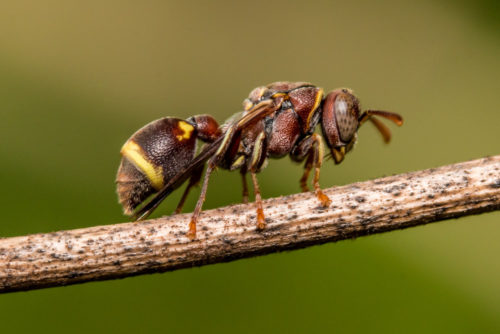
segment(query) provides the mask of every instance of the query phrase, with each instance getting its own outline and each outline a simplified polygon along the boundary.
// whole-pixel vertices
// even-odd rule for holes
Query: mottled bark
[[[262,231],[256,231],[255,205],[234,205],[204,212],[200,216],[197,239],[191,241],[186,235],[191,214],[176,215],[135,223],[126,223],[50,233],[0,239],[0,292],[26,290],[174,270],[181,268],[228,261],[239,258],[292,249],[371,234],[385,232],[452,218],[500,209],[500,156],[488,158],[337,187],[324,190],[333,202],[328,209],[321,208],[314,193],[305,193],[264,200],[267,227]]]

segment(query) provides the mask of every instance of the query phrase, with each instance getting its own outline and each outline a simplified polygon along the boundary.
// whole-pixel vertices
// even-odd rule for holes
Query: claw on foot
[[[192,220],[191,220],[189,224],[189,230],[187,234],[188,238],[190,238],[192,240],[196,238],[196,221]]]
[[[258,230],[262,230],[264,229],[266,225],[264,213],[262,208],[258,208],[257,211],[257,228]]]
[[[323,193],[321,189],[317,189],[316,191],[316,195],[318,199],[323,207],[328,207],[331,203],[331,201],[328,196]]]

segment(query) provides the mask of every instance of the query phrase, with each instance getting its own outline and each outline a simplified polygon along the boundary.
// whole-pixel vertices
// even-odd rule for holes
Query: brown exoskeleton
[[[350,151],[356,141],[358,128],[369,119],[380,132],[387,143],[390,139],[390,130],[373,116],[381,116],[401,126],[404,121],[400,115],[388,111],[368,110],[361,113],[358,100],[348,88],[337,89],[324,96],[322,89],[309,83],[297,82],[276,82],[253,90],[243,104],[245,110],[220,127],[212,117],[207,115],[194,116],[185,121],[174,118],[165,118],[152,122],[138,131],[126,142],[121,151],[123,156],[117,177],[118,196],[126,214],[130,214],[151,195],[157,194],[134,214],[136,219],[144,219],[159,205],[162,200],[189,178],[189,183],[175,212],[180,212],[190,189],[200,181],[205,162],[207,166],[200,195],[189,225],[189,236],[195,237],[196,225],[205,197],[210,176],[216,167],[232,170],[240,170],[243,183],[243,202],[249,201],[246,174],[250,173],[254,189],[257,212],[257,229],[265,228],[265,219],[259,187],[256,175],[265,165],[268,158],[278,158],[288,155],[296,162],[305,161],[303,177],[299,180],[302,191],[308,191],[307,181],[310,171],[314,168],[313,186],[317,197],[322,206],[327,207],[331,202],[318,185],[324,153],[324,145],[320,134],[313,132],[320,122],[323,136],[336,164],[342,162],[346,153]],[[200,153],[196,155],[196,138],[207,143]]]

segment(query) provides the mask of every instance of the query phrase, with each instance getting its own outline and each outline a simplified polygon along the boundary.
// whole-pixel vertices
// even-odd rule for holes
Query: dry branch
[[[203,212],[199,220],[197,240],[191,241],[186,235],[190,214],[172,216],[136,223],[126,223],[50,233],[0,239],[0,292],[26,290],[123,277],[227,261],[240,258],[302,247],[425,224],[436,221],[500,209],[500,155],[493,157],[327,189],[325,193],[332,199],[332,205],[327,209],[320,208],[316,198],[311,192],[265,200],[264,205],[268,226],[262,233],[255,230],[255,211],[253,205],[235,205]]]

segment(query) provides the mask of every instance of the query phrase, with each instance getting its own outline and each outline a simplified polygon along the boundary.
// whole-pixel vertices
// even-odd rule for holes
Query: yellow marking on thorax
[[[245,156],[243,155],[241,155],[233,162],[231,166],[231,170],[237,169],[241,167],[245,161]]]
[[[271,97],[273,98],[282,97],[280,96],[285,96],[285,99],[288,99],[288,94],[286,93],[280,92],[276,92],[278,93],[274,93]]]
[[[124,145],[121,150],[121,154],[125,157],[132,163],[141,171],[143,172],[156,190],[160,190],[164,186],[163,177],[163,170],[161,166],[156,166],[145,158],[145,154],[142,148],[138,144],[131,140],[128,140]]]
[[[263,146],[263,142],[265,139],[265,134],[264,132],[260,132],[255,141],[255,143],[252,154],[252,158],[251,162],[250,167],[251,170],[257,167],[257,163],[259,162],[259,158],[261,157]]]
[[[266,87],[262,86],[264,87],[259,87],[259,90],[257,94],[257,100],[259,100],[264,94],[267,90],[267,87]]]
[[[234,127],[230,127],[227,131],[222,142],[219,147],[216,153],[218,156],[222,154],[223,150],[227,148],[228,142],[230,138],[231,138],[234,131]]]
[[[194,128],[191,124],[188,123],[183,121],[179,121],[178,124],[179,128],[184,132],[181,134],[176,136],[176,138],[180,141],[182,141],[190,138]]]
[[[253,105],[253,104],[249,99],[245,99],[243,103],[243,107],[245,111],[248,111]]]
[[[310,126],[310,124],[311,118],[314,114],[316,110],[321,102],[324,92],[322,88],[319,88],[319,89],[316,95],[315,100],[313,107],[310,112],[307,119],[307,124],[306,122],[308,129]]]

